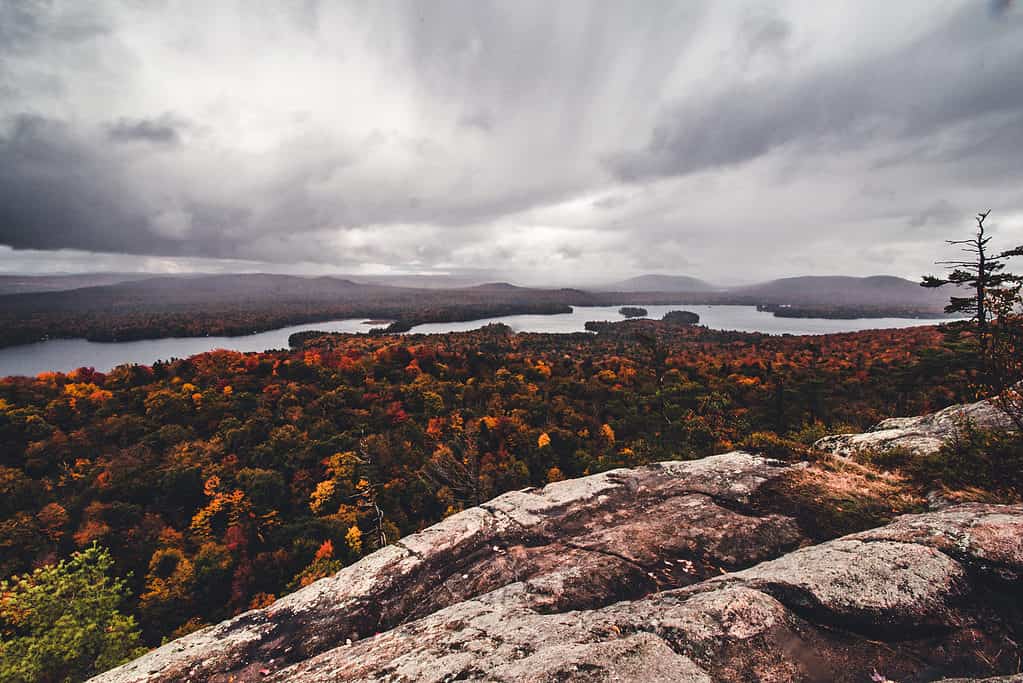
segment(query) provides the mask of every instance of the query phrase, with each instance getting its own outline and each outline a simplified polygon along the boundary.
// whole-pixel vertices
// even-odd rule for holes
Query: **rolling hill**
[[[686,276],[651,274],[646,274],[608,285],[604,288],[608,291],[627,292],[704,292],[715,291],[720,289],[707,282],[694,277]]]
[[[758,284],[730,289],[732,293],[752,298],[763,304],[790,305],[872,306],[914,306],[926,309],[939,308],[948,301],[949,291],[922,288],[918,283],[902,278],[884,275],[864,277],[836,276],[807,276],[782,278]]]
[[[145,273],[84,273],[82,274],[36,275],[0,275],[0,295],[35,292],[58,291],[64,291],[83,287],[107,285],[126,281],[146,279],[153,276]]]

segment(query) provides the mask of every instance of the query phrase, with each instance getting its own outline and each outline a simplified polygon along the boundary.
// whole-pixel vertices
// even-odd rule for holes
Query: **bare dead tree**
[[[482,471],[482,456],[479,450],[477,436],[467,431],[454,436],[445,446],[438,449],[424,469],[423,474],[428,483],[435,489],[446,488],[450,490],[455,499],[464,506],[477,506],[489,498],[489,488]]]
[[[364,443],[360,443],[360,450],[363,454],[355,457],[360,466],[360,476],[366,480],[367,486],[360,488],[356,494],[352,497],[358,509],[366,513],[371,517],[373,526],[370,531],[371,541],[375,550],[385,547],[388,543],[384,526],[384,514],[377,501],[377,491],[379,484],[374,481],[372,463],[370,457],[366,455],[367,449]]]

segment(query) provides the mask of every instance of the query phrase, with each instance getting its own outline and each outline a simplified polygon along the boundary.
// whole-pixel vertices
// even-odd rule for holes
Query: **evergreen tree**
[[[951,271],[946,277],[924,276],[921,283],[923,287],[936,288],[950,284],[971,289],[971,296],[952,296],[944,311],[951,313],[963,313],[969,316],[968,323],[975,329],[980,360],[980,383],[984,392],[991,395],[997,405],[1023,430],[1023,399],[1020,394],[1020,382],[1023,378],[1023,324],[1020,295],[1023,276],[1004,271],[1009,259],[1023,254],[1023,246],[995,253],[988,247],[992,237],[986,231],[985,221],[990,214],[989,210],[976,215],[977,228],[974,236],[964,240],[947,240],[948,244],[959,246],[968,255],[967,259],[939,262]]]
[[[992,310],[992,301],[1004,295],[1006,289],[1017,288],[1022,277],[1004,271],[1007,259],[1013,256],[1023,255],[1023,246],[996,254],[990,253],[988,246],[992,237],[986,233],[985,221],[990,214],[989,210],[976,215],[977,228],[975,236],[964,240],[947,240],[947,244],[960,246],[962,251],[971,255],[967,260],[941,261],[938,265],[944,265],[952,272],[946,277],[942,278],[932,275],[924,276],[921,283],[922,287],[935,288],[951,284],[972,289],[974,293],[967,297],[952,296],[944,311],[948,313],[968,313],[971,321],[975,323],[982,342],[988,333]]]
[[[114,563],[108,551],[94,544],[86,550],[74,554],[71,559],[37,569],[32,573],[0,582],[0,680],[13,683],[45,683],[83,680],[131,659],[146,651],[140,645],[140,635],[134,619],[121,613],[119,607],[128,594],[126,582],[110,575]]]

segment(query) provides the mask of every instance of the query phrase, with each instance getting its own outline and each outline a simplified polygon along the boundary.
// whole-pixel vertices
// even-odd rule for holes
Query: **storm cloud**
[[[971,215],[990,206],[997,239],[1023,243],[1023,13],[1011,2],[717,2],[524,2],[224,3],[49,2],[0,3],[0,246],[0,270],[77,268],[92,253],[97,267],[226,270],[237,268],[309,272],[456,272],[470,268],[496,270],[525,282],[574,283],[650,271],[683,273],[723,281],[803,273],[918,274],[941,255],[941,241],[968,228]]]
[[[662,113],[646,147],[637,153],[620,155],[612,165],[621,177],[633,179],[654,175],[682,175],[710,167],[742,163],[762,156],[781,146],[796,145],[803,154],[819,151],[840,153],[885,141],[891,144],[928,138],[959,125],[996,124],[1006,119],[1016,128],[1023,122],[1023,34],[1019,31],[995,30],[990,17],[973,5],[953,14],[920,36],[881,54],[849,59],[802,74],[728,84],[701,98],[687,98]],[[1023,136],[1009,136],[1003,141],[1014,146],[1007,154],[1023,152]],[[765,35],[783,39],[788,33],[777,27]],[[765,41],[763,30],[750,36],[754,44]]]

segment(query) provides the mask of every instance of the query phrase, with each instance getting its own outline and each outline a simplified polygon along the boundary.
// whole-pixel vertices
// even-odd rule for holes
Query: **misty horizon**
[[[648,277],[694,279],[716,290],[728,290],[780,281],[812,278],[868,280],[874,278],[895,278],[915,282],[919,277],[886,273],[852,274],[839,272],[823,274],[793,274],[764,279],[755,278],[741,279],[713,280],[682,273],[638,273],[619,278],[568,279],[561,281],[544,278],[543,273],[534,273],[526,279],[506,278],[503,273],[439,272],[349,273],[328,271],[316,272],[298,272],[285,268],[281,270],[161,271],[123,271],[99,270],[36,272],[0,272],[0,278],[24,278],[29,281],[35,278],[70,278],[96,276],[109,276],[113,282],[154,278],[185,278],[242,275],[280,275],[307,279],[328,278],[339,280],[350,280],[357,283],[416,288],[422,287],[438,289],[468,287],[490,284],[508,284],[518,287],[538,289],[551,288],[574,288],[595,290],[607,288]]]

